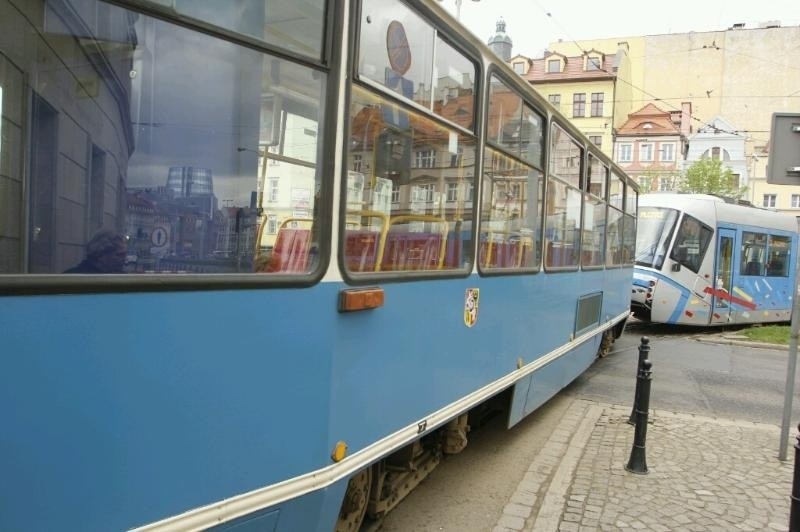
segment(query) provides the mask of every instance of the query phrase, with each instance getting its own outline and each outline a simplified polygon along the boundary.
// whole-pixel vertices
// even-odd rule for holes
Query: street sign
[[[800,113],[773,113],[770,137],[769,156],[767,170],[767,182],[771,184],[788,185],[800,185]]]

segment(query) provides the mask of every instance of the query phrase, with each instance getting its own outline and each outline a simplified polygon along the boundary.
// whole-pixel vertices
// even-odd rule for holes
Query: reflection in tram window
[[[697,219],[689,215],[684,214],[677,231],[670,256],[670,258],[678,262],[693,272],[698,273],[713,233],[712,229],[706,226]]]
[[[347,187],[344,254],[345,266],[352,273],[411,271],[438,271],[465,268],[472,254],[471,247],[474,177],[474,139],[418,113],[359,87],[354,87],[350,115],[349,169],[359,160],[361,171],[348,171]],[[457,121],[459,115],[446,106],[441,112]],[[458,108],[467,103],[456,99],[451,101],[451,108]]]
[[[485,151],[481,229],[479,241],[479,265],[484,269],[525,269],[538,268],[540,261],[541,217],[543,180],[541,172],[488,147]]]
[[[122,273],[221,273],[252,272],[260,254],[270,251],[282,257],[281,273],[306,273],[316,268],[319,227],[313,221],[320,183],[317,169],[322,94],[327,80],[323,73],[103,2],[47,2],[47,8],[55,13],[39,23],[19,18],[30,46],[11,55],[0,54],[0,86],[4,86],[2,113],[3,141],[0,156],[0,177],[12,186],[0,187],[0,212],[29,213],[30,231],[25,235],[20,216],[11,216],[0,240],[0,273],[62,273],[90,257],[89,243],[98,232],[108,230],[125,235],[127,245]],[[21,109],[29,108],[29,146],[23,145]],[[196,17],[211,4],[176,3]],[[264,185],[275,182],[274,202],[264,203]],[[273,235],[263,229],[268,218],[276,220],[279,230]],[[23,194],[22,167],[29,167],[28,194]],[[290,242],[292,253],[283,257],[280,242]],[[284,220],[303,221],[300,227],[287,227]],[[37,80],[34,87],[23,86],[23,79]],[[95,8],[104,12],[102,25],[99,21]],[[304,253],[304,260],[297,260],[292,254]],[[262,24],[249,18],[247,24]]]
[[[761,276],[765,274],[767,246],[767,234],[763,233],[748,232],[746,231],[742,233],[741,257],[740,270],[743,275],[754,276]]]
[[[789,237],[773,235],[770,234],[768,244],[769,246],[767,268],[767,275],[775,277],[789,277],[791,240]]]

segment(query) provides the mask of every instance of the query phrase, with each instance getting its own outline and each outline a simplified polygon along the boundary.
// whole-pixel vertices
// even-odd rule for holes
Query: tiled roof
[[[616,77],[615,66],[616,54],[595,54],[603,57],[602,69],[594,70],[585,70],[586,55],[566,57],[561,54],[549,53],[542,58],[532,60],[530,69],[523,77],[531,83],[543,83],[570,80],[612,79]],[[551,73],[547,72],[547,62],[554,57],[565,61],[565,66],[563,72]]]
[[[669,135],[680,135],[680,130],[672,121],[670,112],[663,111],[653,104],[649,103],[640,109],[628,115],[628,120],[617,129],[617,136],[646,136]]]

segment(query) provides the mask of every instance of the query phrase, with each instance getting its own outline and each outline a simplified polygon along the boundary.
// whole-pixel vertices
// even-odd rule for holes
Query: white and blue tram
[[[620,334],[629,312],[637,202],[636,186],[580,133],[433,1],[239,0],[0,0],[0,381],[0,530],[357,530],[366,515],[377,517],[389,510],[446,454],[463,450],[471,414],[491,400],[505,403],[511,427],[574,379]]]
[[[798,239],[798,222],[794,216],[725,200],[719,197],[701,194],[656,194],[641,195],[631,305],[632,312],[637,318],[658,323],[694,325],[702,326],[778,322],[788,322],[791,316],[795,283]]]

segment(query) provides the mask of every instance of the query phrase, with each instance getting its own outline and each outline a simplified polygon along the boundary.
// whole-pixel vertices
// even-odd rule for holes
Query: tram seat
[[[438,233],[404,232],[390,232],[387,236],[381,267],[382,271],[434,270],[441,269],[444,257],[442,253],[442,235]]]
[[[309,254],[310,254],[312,229],[281,227],[276,238],[273,250],[273,254],[277,255],[280,260],[278,272],[289,273],[303,273],[307,271]]]
[[[548,242],[546,248],[545,264],[550,267],[560,267],[577,266],[577,258],[575,246],[570,243],[558,242]]]
[[[751,261],[746,264],[744,275],[759,276],[764,275],[763,268],[763,264],[757,261]]]
[[[507,238],[501,240],[496,238],[497,234],[493,233],[487,237],[483,238],[480,244],[480,254],[482,266],[488,268],[512,268],[529,267],[532,262],[533,240],[529,237],[521,237],[513,235]]]
[[[381,233],[378,231],[348,231],[345,240],[345,248],[344,252],[346,265],[349,271],[362,272],[367,272],[374,271]]]

